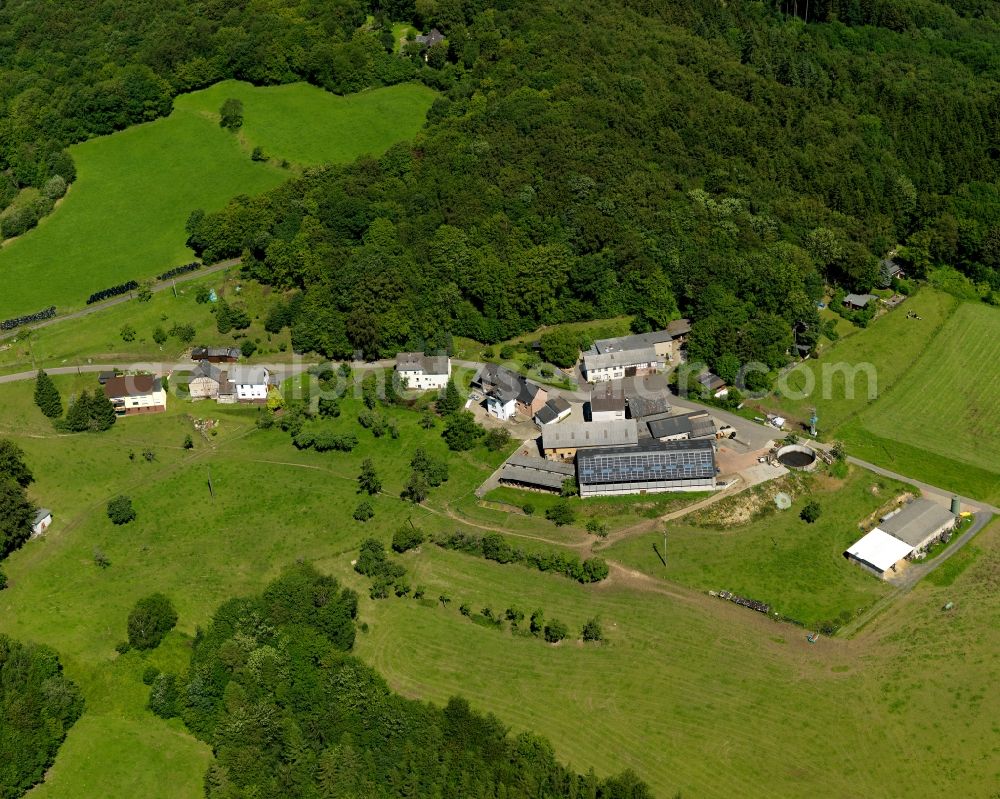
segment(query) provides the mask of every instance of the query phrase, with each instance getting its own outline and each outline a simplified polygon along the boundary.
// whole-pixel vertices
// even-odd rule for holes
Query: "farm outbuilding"
[[[554,492],[561,492],[564,482],[574,476],[575,470],[572,464],[551,461],[543,458],[519,456],[515,455],[508,459],[499,476],[499,483],[530,489]]]
[[[909,545],[918,552],[923,550],[954,527],[956,518],[948,509],[924,498],[918,498],[904,505],[896,511],[882,518],[877,528],[903,542]]]
[[[577,457],[577,473],[581,497],[655,493],[671,491],[707,491],[716,489],[716,468],[714,446],[709,440],[661,442],[648,440],[636,445],[598,448],[581,451]]]
[[[31,535],[32,538],[42,534],[51,525],[52,519],[52,511],[46,508],[40,508],[35,514],[32,520]]]
[[[881,530],[876,528],[856,542],[844,552],[845,558],[852,560],[866,570],[884,580],[895,573],[898,567],[913,551],[913,547]]]

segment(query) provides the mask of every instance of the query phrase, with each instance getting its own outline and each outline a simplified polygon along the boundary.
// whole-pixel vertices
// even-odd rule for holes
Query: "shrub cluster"
[[[173,268],[157,276],[157,281],[164,281],[182,274],[192,272],[198,270],[202,265],[198,262],[193,262]]]
[[[502,564],[517,563],[531,567],[543,572],[554,571],[582,583],[590,583],[599,582],[607,578],[609,571],[607,564],[603,559],[595,557],[581,561],[577,556],[555,551],[543,552],[526,552],[513,546],[499,534],[492,533],[482,537],[460,532],[456,532],[449,536],[437,539],[435,543],[442,548],[459,551],[479,556]]]
[[[130,292],[139,289],[138,281],[132,280],[125,283],[92,293],[87,300],[88,305]]]
[[[336,433],[320,428],[312,427],[302,429],[293,438],[293,443],[297,449],[312,448],[319,452],[330,451],[337,451],[350,452],[358,445],[358,437],[351,433],[344,434]]]
[[[35,227],[41,218],[50,213],[54,206],[53,198],[42,195],[31,201],[26,203],[15,209],[10,210],[0,221],[0,239],[12,238],[23,234]]]
[[[36,313],[17,317],[5,320],[0,323],[0,330],[10,330],[22,325],[51,318],[55,316],[56,312],[55,306],[48,306],[50,307]]]
[[[361,543],[359,556],[354,565],[355,571],[371,579],[370,598],[375,599],[382,599],[388,597],[390,590],[394,589],[398,596],[410,592],[404,578],[407,570],[400,564],[390,559],[382,543],[375,538],[369,538]]]

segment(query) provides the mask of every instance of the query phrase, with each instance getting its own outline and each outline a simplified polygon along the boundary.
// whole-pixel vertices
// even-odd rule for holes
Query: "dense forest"
[[[77,174],[65,147],[69,144],[169,114],[174,96],[232,77],[264,85],[305,80],[340,94],[414,78],[419,61],[391,56],[393,44],[387,18],[380,12],[367,22],[372,5],[365,0],[265,0],[261,2],[198,0],[16,0],[0,4],[0,213],[0,239],[21,234],[48,212]],[[435,71],[423,70],[430,81]]]
[[[239,198],[219,214],[192,216],[189,241],[208,261],[246,253],[246,271],[266,283],[303,292],[287,316],[297,348],[340,357],[360,349],[370,357],[437,340],[441,329],[491,343],[543,324],[628,313],[646,330],[682,313],[695,319],[690,355],[714,365],[725,357],[782,365],[796,328],[803,344],[818,336],[817,304],[825,283],[865,292],[881,282],[880,259],[896,247],[910,276],[920,277],[935,264],[953,264],[990,292],[1000,288],[1000,10],[988,2],[815,2],[804,23],[805,3],[627,2],[474,3],[441,1],[417,4],[450,38],[449,62],[440,72],[448,84],[415,143],[343,168],[317,170],[260,198]]]
[[[346,167],[314,170],[260,198],[238,198],[220,214],[192,214],[189,242],[207,261],[246,253],[249,274],[298,295],[273,321],[291,324],[296,347],[338,357],[361,350],[369,357],[442,341],[442,331],[493,342],[543,324],[628,313],[643,330],[683,313],[696,320],[690,355],[716,365],[724,358],[780,366],[793,339],[809,345],[818,335],[816,304],[826,283],[862,292],[880,283],[880,259],[894,249],[912,277],[942,263],[961,269],[993,300],[1000,293],[1000,7],[986,0],[816,0],[631,2],[491,0],[293,0],[140,2],[18,0],[0,10],[0,206],[20,197],[4,216],[13,227],[32,222],[31,202],[49,206],[74,173],[64,145],[168,113],[172,96],[231,76],[260,84],[304,79],[339,93],[418,77],[442,92],[416,142]],[[392,21],[439,28],[447,38],[423,58],[409,46],[393,54]]]
[[[304,563],[287,570],[258,597],[232,600],[219,607],[210,625],[196,636],[186,683],[169,674],[158,674],[151,688],[150,707],[162,716],[181,715],[191,731],[212,744],[215,757],[206,776],[206,793],[213,799],[282,799],[393,799],[397,797],[471,798],[574,797],[581,799],[644,799],[650,795],[645,785],[629,773],[605,780],[575,774],[557,763],[549,742],[526,732],[513,737],[497,719],[474,712],[464,700],[454,698],[443,708],[402,698],[392,692],[376,672],[348,653],[355,639],[356,595]]]
[[[33,644],[25,645],[0,634],[0,798],[7,799],[20,796],[33,785],[41,781],[66,735],[83,711],[83,700],[76,685],[62,676],[60,663],[55,652],[47,647]]]

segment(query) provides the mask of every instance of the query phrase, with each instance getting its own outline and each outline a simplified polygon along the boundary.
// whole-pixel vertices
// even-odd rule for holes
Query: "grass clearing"
[[[412,138],[423,126],[425,115],[438,93],[420,83],[408,83],[341,96],[305,83],[258,87],[241,81],[227,80],[200,91],[177,97],[174,109],[199,115],[218,125],[219,109],[227,98],[239,99],[244,105],[244,124],[237,135],[247,155],[256,146],[261,146],[266,155],[277,161],[284,159],[298,165],[349,162],[364,154],[379,155],[397,142]]]
[[[238,194],[257,194],[286,180],[290,173],[272,163],[251,161],[248,148],[259,143],[274,158],[309,164],[321,161],[347,161],[365,153],[379,153],[393,143],[410,137],[420,128],[434,93],[422,86],[397,86],[340,98],[304,84],[258,88],[232,81],[177,98],[171,116],[72,146],[79,176],[57,209],[30,232],[5,244],[0,252],[0,270],[5,288],[0,297],[0,319],[33,312],[53,304],[61,310],[83,306],[89,293],[132,279],[145,279],[193,258],[185,243],[184,225],[192,209],[215,210]],[[245,100],[245,132],[235,135],[219,127],[217,119],[221,101],[235,94]]]

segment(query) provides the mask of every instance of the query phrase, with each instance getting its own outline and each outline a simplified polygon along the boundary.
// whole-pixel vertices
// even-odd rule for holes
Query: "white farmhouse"
[[[261,366],[233,366],[227,371],[221,372],[221,380],[218,395],[218,401],[223,404],[230,404],[238,402],[262,404],[266,402],[270,383],[270,375],[268,370]]]
[[[448,356],[429,356],[423,353],[409,352],[397,353],[395,370],[406,387],[415,390],[440,390],[446,386],[451,375],[451,362]]]

